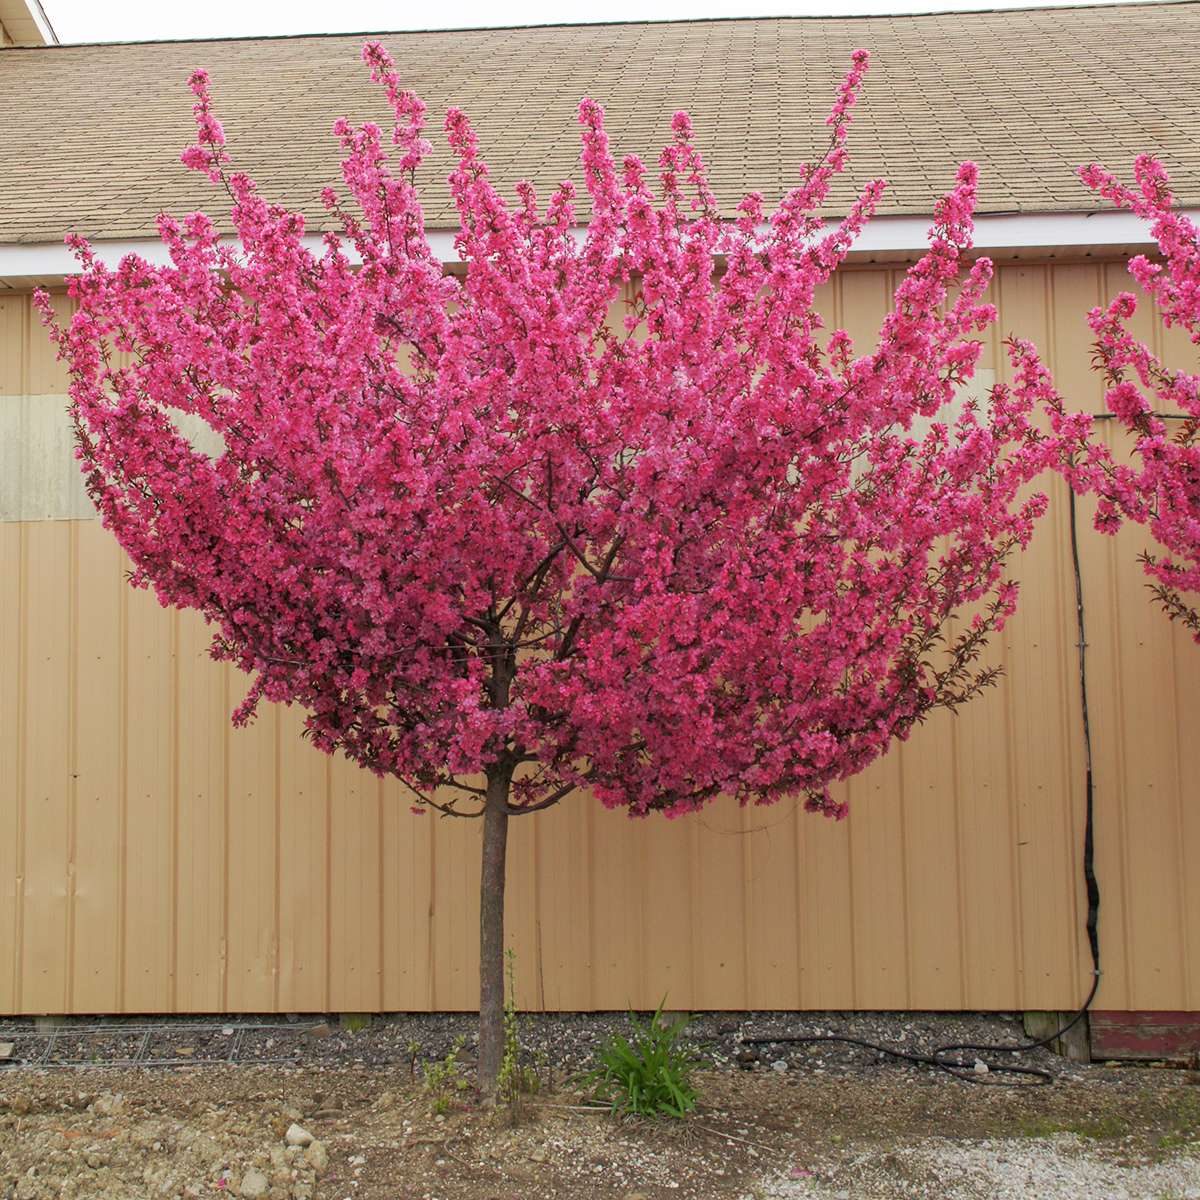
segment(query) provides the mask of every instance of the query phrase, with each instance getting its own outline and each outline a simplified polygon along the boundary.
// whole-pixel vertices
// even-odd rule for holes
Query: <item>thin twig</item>
[[[774,1147],[722,1131],[692,1121],[688,1123],[690,1128],[697,1129],[724,1138],[763,1150],[772,1153],[781,1153],[778,1147]]]

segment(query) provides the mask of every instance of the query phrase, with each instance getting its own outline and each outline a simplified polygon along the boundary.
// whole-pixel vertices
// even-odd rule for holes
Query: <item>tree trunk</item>
[[[495,1103],[499,1070],[503,1056],[504,1026],[504,905],[507,833],[509,816],[507,810],[511,772],[501,771],[489,775],[483,829],[480,900],[480,999],[477,1080],[484,1103]]]

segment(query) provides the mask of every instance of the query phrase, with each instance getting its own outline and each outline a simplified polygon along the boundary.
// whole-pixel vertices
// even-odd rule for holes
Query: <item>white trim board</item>
[[[980,215],[975,221],[975,246],[978,251],[1091,249],[1096,250],[1153,244],[1146,221],[1125,211],[1103,211],[1091,213],[1065,213]],[[926,247],[929,216],[883,216],[872,220],[854,244],[853,255],[918,253]],[[61,243],[0,244],[0,279],[77,274],[77,264],[71,252]],[[136,253],[155,265],[169,263],[167,251],[157,237],[122,240],[98,240],[92,245],[103,263],[113,267],[127,254]],[[434,229],[428,233],[432,249],[443,263],[452,264],[461,261],[454,247],[454,232]],[[316,254],[322,253],[322,235],[312,234],[304,238]],[[1180,210],[1200,224],[1200,209]],[[583,227],[576,227],[575,235],[582,239]]]

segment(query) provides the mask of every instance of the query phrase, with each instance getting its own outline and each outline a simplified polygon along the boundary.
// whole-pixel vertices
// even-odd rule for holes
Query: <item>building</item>
[[[31,47],[0,50],[0,57],[0,666],[0,1013],[104,1013],[468,1009],[476,1005],[476,831],[468,824],[411,819],[401,791],[300,743],[296,715],[272,711],[238,734],[227,723],[242,683],[206,659],[201,624],[125,587],[121,554],[93,518],[71,461],[62,372],[29,306],[29,290],[72,269],[60,236],[73,227],[113,258],[133,248],[153,255],[156,212],[220,207],[220,196],[177,162],[192,133],[187,73],[208,67],[233,153],[273,197],[315,215],[319,190],[338,170],[330,119],[385,114],[358,60],[359,36]],[[1073,1010],[1091,984],[1080,865],[1085,780],[1073,579],[1066,497],[1055,483],[1053,508],[1020,566],[1023,608],[996,647],[1007,678],[956,718],[939,718],[850,786],[851,820],[833,825],[784,807],[744,812],[717,806],[689,821],[633,823],[585,802],[557,808],[512,831],[509,922],[525,1008],[681,1008]],[[1002,379],[1001,336],[1032,336],[1074,403],[1100,406],[1085,311],[1127,284],[1123,261],[1148,245],[1145,227],[1125,214],[1098,211],[1073,169],[1092,158],[1127,172],[1136,152],[1153,151],[1170,165],[1184,206],[1200,207],[1200,80],[1182,68],[1180,47],[1200,44],[1200,2],[1180,2],[907,17],[728,20],[383,35],[406,78],[437,115],[452,101],[471,113],[496,178],[531,176],[543,191],[576,168],[575,102],[585,92],[604,102],[614,145],[653,156],[677,108],[690,110],[723,206],[753,187],[776,200],[824,137],[822,118],[853,47],[867,45],[875,60],[849,143],[855,164],[830,206],[846,206],[852,183],[883,174],[893,185],[843,277],[824,299],[830,318],[864,341],[879,324],[898,273],[919,252],[932,203],[968,156],[982,168],[978,246],[999,262],[993,295],[1002,312],[983,367]],[[1200,1016],[1200,784],[1186,751],[1200,710],[1196,648],[1151,607],[1137,563],[1138,531],[1110,540],[1093,535],[1080,517],[1095,771],[1103,1011],[1182,1028]],[[434,241],[453,259],[443,148],[425,171]],[[31,37],[29,26],[5,3],[0,18],[15,40]],[[1195,351],[1154,331],[1168,359]]]

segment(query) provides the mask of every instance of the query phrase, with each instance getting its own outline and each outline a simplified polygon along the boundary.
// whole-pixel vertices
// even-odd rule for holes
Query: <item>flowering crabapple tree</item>
[[[1130,521],[1146,526],[1164,553],[1144,552],[1141,557],[1154,595],[1171,618],[1181,621],[1200,642],[1200,463],[1200,372],[1167,367],[1127,326],[1138,304],[1133,293],[1123,292],[1106,306],[1091,309],[1087,320],[1096,337],[1095,360],[1107,383],[1106,401],[1110,414],[1131,439],[1134,466],[1116,462],[1088,423],[1075,414],[1064,471],[1076,491],[1097,493],[1096,528],[1111,534]],[[1093,163],[1079,171],[1085,183],[1107,200],[1148,220],[1162,259],[1154,262],[1140,255],[1130,260],[1129,271],[1155,305],[1164,327],[1178,326],[1200,347],[1200,242],[1195,224],[1175,208],[1166,171],[1153,157],[1137,157],[1133,189]]]
[[[305,219],[272,204],[230,163],[204,71],[191,77],[199,135],[182,159],[229,190],[236,247],[201,213],[158,221],[172,263],[159,268],[131,255],[111,270],[77,237],[76,315],[56,336],[71,373],[70,400],[89,494],[134,564],[133,582],[154,588],[163,604],[198,609],[215,630],[211,653],[254,677],[234,722],[248,722],[261,699],[301,705],[312,742],[407,784],[418,810],[482,819],[479,1083],[493,1097],[502,1050],[504,853],[509,822],[584,793],[635,816],[688,814],[722,794],[755,805],[801,795],[813,811],[842,816],[829,786],[862,770],[936,707],[956,708],[996,678],[980,652],[1017,602],[1004,563],[1029,537],[1046,501],[1023,487],[1047,465],[1048,448],[1030,421],[1050,383],[1031,346],[1010,342],[1011,380],[946,422],[934,420],[972,375],[993,309],[983,301],[991,264],[968,266],[977,170],[968,163],[936,208],[928,252],[906,274],[874,348],[857,355],[845,331],[823,333],[813,296],[844,260],[885,188],[873,181],[832,229],[815,216],[846,159],[847,125],[868,61],[859,50],[832,106],[829,147],[768,217],[757,193],[722,220],[686,115],[676,114],[655,182],[637,157],[614,162],[597,102],[578,106],[590,218],[580,236],[569,182],[542,203],[525,182],[508,205],[490,177],[465,114],[447,113],[462,274],[448,273],[429,247],[418,197],[424,109],[377,42],[362,55],[395,111],[391,150],[378,126],[338,120],[345,191],[323,193],[331,232],[318,253],[304,241]],[[180,413],[220,434],[220,453],[204,453],[180,432]]]

